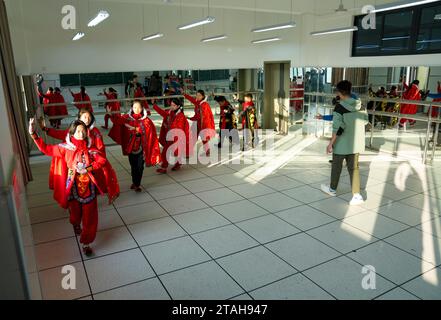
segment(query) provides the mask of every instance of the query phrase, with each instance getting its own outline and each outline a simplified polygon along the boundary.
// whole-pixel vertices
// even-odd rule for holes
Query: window
[[[376,29],[370,29],[366,30],[362,28],[362,21],[365,15],[356,16],[354,20],[354,25],[358,27],[358,31],[353,33],[352,56],[378,56],[441,53],[441,5],[432,4],[376,13]]]
[[[441,51],[441,6],[440,5],[436,6],[422,9],[421,17],[416,48],[416,50],[420,52]]]
[[[381,41],[381,50],[387,52],[396,52],[407,51],[409,50],[413,13],[413,11],[409,11],[405,12],[401,12],[390,14],[385,15],[384,20],[383,33]]]

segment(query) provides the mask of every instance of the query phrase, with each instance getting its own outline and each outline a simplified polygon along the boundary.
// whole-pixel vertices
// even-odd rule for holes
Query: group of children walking
[[[34,117],[29,124],[29,132],[40,151],[52,158],[49,176],[49,186],[53,191],[54,198],[61,207],[69,210],[71,223],[82,244],[84,254],[89,256],[94,253],[90,245],[95,239],[98,223],[98,213],[97,196],[106,193],[111,204],[119,195],[120,191],[116,173],[107,159],[102,135],[97,128],[90,99],[84,98],[87,94],[82,86],[80,93],[72,93],[75,104],[79,109],[77,119],[65,130],[60,129],[60,124],[51,122],[52,128],[46,127],[43,120],[39,121],[40,129],[49,136],[62,141],[59,145],[47,145],[36,132],[36,123]],[[130,111],[126,114],[120,114],[120,104],[116,100],[118,95],[113,88],[103,92],[108,101],[104,128],[108,129],[108,120],[114,122],[108,136],[122,147],[122,153],[128,157],[131,169],[132,182],[131,189],[137,192],[142,192],[141,185],[144,167],[161,165],[156,171],[160,174],[165,174],[171,163],[173,172],[179,170],[184,162],[193,153],[194,147],[199,137],[201,138],[205,155],[210,156],[209,142],[216,134],[213,114],[204,91],[199,90],[195,98],[185,93],[184,97],[194,105],[194,114],[191,118],[184,115],[183,99],[174,98],[169,100],[169,109],[162,109],[153,101],[153,108],[163,119],[158,140],[155,126],[150,117],[150,108],[147,100],[134,100]],[[219,103],[221,112],[219,126],[221,130],[218,147],[221,147],[225,139],[224,132],[229,132],[230,143],[239,143],[235,110],[225,97],[217,96],[213,98]],[[251,139],[245,138],[243,145],[254,142],[254,129],[258,128],[255,108],[251,95],[246,95],[240,112],[243,128],[252,129]],[[53,103],[52,96],[45,94],[46,103]],[[188,120],[193,121],[196,130],[191,130]],[[38,92],[42,92],[40,85]]]

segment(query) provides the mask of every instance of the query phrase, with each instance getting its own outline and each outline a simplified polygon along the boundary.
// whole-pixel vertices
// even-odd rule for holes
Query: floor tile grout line
[[[98,295],[120,289],[137,284],[151,280],[157,279],[160,281],[158,276],[150,276],[150,277],[140,280],[132,282],[122,285],[101,291],[92,294],[94,295]],[[166,290],[167,294],[169,293]],[[172,300],[171,297],[170,300]],[[162,286],[162,283],[161,284]]]
[[[230,273],[225,270],[203,246],[190,234],[185,230],[173,216],[170,217],[175,221],[175,223],[179,225],[179,227],[183,229],[186,234],[203,250],[212,260],[213,262],[217,264],[220,269],[226,274],[246,293],[248,293],[248,292]],[[199,199],[207,205],[209,204],[202,200],[204,199]],[[187,189],[187,190],[191,192],[191,191]]]
[[[277,191],[281,193],[283,192],[281,191]],[[416,228],[414,227],[416,226],[412,227],[410,228]],[[397,200],[397,201],[401,201],[402,199],[401,200]],[[180,183],[179,181],[178,183]],[[368,211],[367,209],[366,211]],[[270,214],[272,214],[271,212]],[[289,177],[288,176],[288,178],[289,178]],[[413,194],[413,196],[414,196],[414,195]],[[315,208],[314,207],[314,209],[315,209]],[[288,209],[287,208],[287,210],[288,210]],[[316,208],[316,210],[317,210],[317,209]],[[280,218],[280,217],[279,216],[279,218]],[[334,218],[334,217],[333,216],[333,218]],[[282,218],[282,220],[283,220],[283,219]],[[235,224],[235,223],[234,222],[234,224]],[[306,234],[306,231],[305,232]],[[405,250],[405,252],[406,252],[406,251]]]
[[[146,261],[153,272],[155,276],[161,284],[166,292],[170,298],[171,299],[173,300],[171,295],[160,278],[159,277],[156,271],[151,263],[146,256],[144,252],[141,248],[141,247],[128,226],[125,222],[120,213],[117,208],[116,210],[117,212],[121,219],[122,219],[125,226],[128,232],[132,238],[136,245],[138,250],[140,251]]]
[[[373,300],[377,300],[382,297],[393,291],[397,289],[401,289],[406,292],[413,296],[414,297],[418,300],[423,300],[414,294],[410,292],[398,285],[398,286],[395,287],[379,295],[374,298],[373,299]]]
[[[92,300],[94,300],[93,294],[89,278],[85,263],[81,250],[81,246],[79,237],[75,237],[76,239],[77,244],[81,261],[85,274],[89,290]]]

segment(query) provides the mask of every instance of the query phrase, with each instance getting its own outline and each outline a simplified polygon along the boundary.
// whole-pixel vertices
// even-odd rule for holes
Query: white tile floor
[[[55,206],[47,186],[48,162],[32,158],[35,180],[28,187],[29,204],[34,238],[36,258],[43,299],[337,299],[441,299],[441,163],[426,167],[414,160],[367,152],[361,158],[363,194],[368,201],[358,207],[348,207],[351,192],[348,174],[343,171],[338,198],[331,198],[320,191],[320,183],[329,180],[330,169],[329,158],[323,152],[327,141],[318,140],[294,155],[285,158],[291,140],[282,142],[279,152],[269,158],[256,151],[254,164],[185,165],[180,172],[157,176],[154,168],[146,168],[143,181],[144,192],[137,194],[129,190],[130,180],[128,161],[117,147],[108,147],[108,158],[116,168],[122,191],[120,198],[112,205],[107,205],[105,198],[100,199],[99,230],[94,247],[95,255],[89,259],[82,256],[79,244],[67,219],[67,213]],[[77,269],[77,289],[68,291],[61,288],[61,268],[69,263]],[[373,266],[377,272],[375,289],[365,290],[362,286],[364,265]],[[302,140],[297,135],[292,144]]]

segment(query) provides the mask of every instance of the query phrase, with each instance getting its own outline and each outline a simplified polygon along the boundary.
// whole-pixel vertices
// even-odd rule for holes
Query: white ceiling
[[[259,34],[249,32],[252,28],[286,22],[291,19],[291,0],[210,0],[210,15],[217,17],[215,22],[207,26],[179,32],[176,27],[207,15],[207,0],[173,0],[171,4],[157,0],[5,0],[17,69],[20,74],[43,72],[90,72],[105,70],[111,71],[144,70],[176,68],[180,69],[193,68],[252,67],[261,66],[265,60],[291,60],[295,63],[314,65],[348,64],[350,48],[350,34],[312,39],[308,32],[349,25],[353,14],[361,14],[361,7],[367,4],[380,4],[396,2],[392,0],[344,0],[343,4],[349,12],[336,14],[334,10],[338,7],[340,0],[292,0],[294,20],[297,24],[296,28]],[[64,30],[61,26],[61,9],[66,3],[76,7],[79,23],[76,30]],[[101,9],[109,10],[111,17],[95,28],[87,28],[87,22]],[[262,45],[252,45],[250,41],[279,35],[283,41]],[[229,39],[202,45],[200,39],[226,33]],[[165,38],[144,42],[140,37],[157,32],[165,33]],[[87,34],[81,41],[70,41],[79,29]],[[353,63],[359,64],[364,62],[352,59]],[[382,58],[380,63],[390,63]]]

